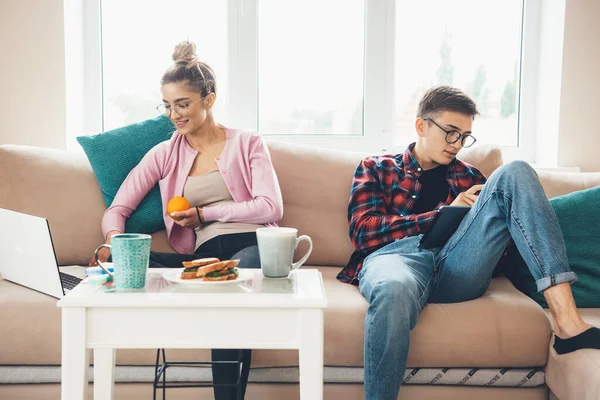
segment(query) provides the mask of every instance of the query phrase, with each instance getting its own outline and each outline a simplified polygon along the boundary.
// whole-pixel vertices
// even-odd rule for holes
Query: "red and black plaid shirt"
[[[398,239],[417,235],[426,232],[440,207],[451,204],[458,194],[467,190],[474,185],[485,183],[486,179],[482,173],[472,166],[455,158],[448,166],[447,179],[450,189],[447,199],[433,210],[422,214],[410,214],[419,197],[421,186],[419,179],[423,171],[412,153],[414,142],[401,154],[368,157],[362,160],[355,172],[348,209],[349,234],[355,249],[347,266],[336,277],[343,282],[358,285],[357,275],[366,256],[378,249]]]

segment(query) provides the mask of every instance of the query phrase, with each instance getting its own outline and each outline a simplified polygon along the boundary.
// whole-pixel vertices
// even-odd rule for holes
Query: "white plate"
[[[182,272],[185,268],[181,268],[170,271],[163,272],[163,278],[168,281],[174,283],[187,286],[202,286],[225,285],[238,284],[245,281],[250,280],[254,276],[254,272],[250,270],[244,269],[238,269],[239,274],[238,278],[234,280],[220,281],[205,281],[201,279],[181,279],[180,277]]]

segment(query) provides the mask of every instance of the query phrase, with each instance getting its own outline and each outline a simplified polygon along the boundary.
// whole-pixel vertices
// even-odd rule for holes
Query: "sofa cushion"
[[[520,293],[504,278],[494,279],[486,294],[477,300],[455,304],[428,304],[421,314],[417,326],[412,332],[408,366],[413,367],[527,367],[542,366],[546,363],[550,333],[549,322],[541,308],[526,296]],[[0,337],[4,339],[0,351],[1,364],[60,364],[61,326],[60,309],[56,307],[56,299],[0,279],[0,320],[11,322],[0,324]],[[339,267],[318,267],[322,273],[328,300],[324,323],[325,334],[324,363],[329,366],[363,366],[364,320],[368,304],[356,287],[339,282],[336,278]],[[253,367],[278,366],[298,366],[298,356],[295,350],[258,350],[253,353]],[[136,350],[117,350],[117,364],[153,365],[157,353],[153,350]],[[167,360],[200,361],[209,359],[209,350],[167,350]],[[81,275],[84,270],[80,267],[68,267],[65,272]]]
[[[91,136],[79,136],[77,140],[87,155],[100,187],[106,206],[109,207],[112,203],[120,186],[129,173],[141,160],[148,151],[156,145],[171,138],[174,128],[170,120],[164,115],[156,118]],[[164,229],[162,202],[158,185],[156,185],[142,201],[127,220],[125,228],[126,232],[151,233]]]
[[[101,219],[106,208],[97,181],[86,156],[82,154],[29,146],[4,145],[0,147],[0,207],[41,217],[48,219],[58,263],[62,265],[87,265],[96,247],[104,242],[101,229]],[[165,230],[152,234],[153,239],[152,246],[153,251],[174,252],[167,240]]]
[[[494,145],[477,145],[463,150],[459,153],[458,158],[474,166],[482,172],[487,178],[498,168],[503,164],[502,152],[500,148]]]
[[[600,186],[600,172],[596,173],[577,173],[561,172],[545,170],[536,170],[543,188],[548,198],[565,195],[573,192]]]
[[[84,154],[72,153],[58,150],[24,146],[6,145],[0,147],[0,207],[49,219],[48,220],[59,265],[80,264],[87,265],[95,248],[103,242],[100,223],[105,207],[99,188],[89,163]]]
[[[600,213],[597,212],[600,205],[600,186],[584,190],[553,198],[550,202],[556,214],[564,238],[570,269],[577,274],[578,279],[571,287],[577,307],[600,307]],[[518,267],[513,279],[517,287],[526,293],[543,307],[548,306],[542,293],[537,292],[536,283],[525,262],[517,253],[516,248],[512,247],[510,252],[515,259]]]
[[[535,302],[518,292],[506,278],[493,279],[488,290],[481,298],[467,302],[452,304],[427,304],[420,315],[416,327],[412,330],[408,367],[489,367],[496,366],[524,367],[545,365],[547,357],[547,345],[549,338],[549,324],[543,312]],[[356,287],[337,281],[338,268],[318,267],[322,273],[329,305],[325,311],[325,365],[345,365],[352,366],[363,365],[364,322],[368,304]]]
[[[106,206],[95,176],[86,157],[81,154],[35,147],[3,145],[0,149],[0,207],[48,218],[53,236],[59,265],[87,264],[93,251],[103,240],[101,230],[101,219]],[[285,208],[282,226],[292,226],[313,238],[314,250],[308,262],[317,265],[346,265],[353,247],[348,236],[347,209],[350,189],[354,172],[360,160],[369,154],[320,149],[314,147],[273,142],[268,142],[274,166],[280,182]],[[495,147],[477,145],[460,153],[461,159],[474,165],[488,175],[501,164],[500,150]],[[160,247],[164,252],[173,250],[161,241]],[[73,220],[79,229],[73,229]],[[303,254],[304,247],[296,253]]]
[[[300,234],[307,234],[312,238],[314,246],[313,251],[307,263],[315,265],[329,265],[346,266],[353,249],[348,232],[347,210],[353,176],[361,159],[372,154],[317,148],[310,146],[282,143],[268,140],[268,145],[274,167],[280,183],[284,205],[284,216],[279,225],[298,228]],[[463,150],[459,155],[462,160],[475,166],[488,176],[503,163],[499,147],[482,145]],[[302,243],[297,254],[304,254],[306,247]]]
[[[548,362],[546,369],[546,382],[548,386],[557,397],[562,400],[595,400],[600,399],[600,350],[586,349],[566,354],[558,355],[552,347],[553,339],[550,344],[550,350]],[[580,313],[584,321],[595,326],[600,326],[600,308],[592,309],[581,309]],[[547,309],[547,315],[551,322],[552,320],[551,312]]]

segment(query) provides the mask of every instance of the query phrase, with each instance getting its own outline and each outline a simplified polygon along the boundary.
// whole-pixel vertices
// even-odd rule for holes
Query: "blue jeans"
[[[456,303],[478,298],[485,292],[490,283],[493,271],[511,238],[515,243],[537,283],[537,290],[542,291],[556,284],[576,281],[576,276],[569,268],[562,234],[553,210],[548,202],[535,171],[525,162],[515,161],[498,169],[486,183],[477,200],[455,233],[442,249],[418,249],[421,235],[395,241],[369,255],[358,274],[360,291],[369,303],[365,324],[365,375],[365,400],[396,400],[403,379],[407,361],[411,329],[416,325],[419,313],[426,303]]]

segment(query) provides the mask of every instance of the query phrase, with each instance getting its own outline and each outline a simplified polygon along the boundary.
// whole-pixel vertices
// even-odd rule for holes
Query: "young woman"
[[[222,260],[240,259],[239,268],[255,268],[260,266],[255,229],[265,226],[276,226],[283,213],[282,196],[268,150],[257,133],[227,128],[215,122],[211,112],[216,100],[216,80],[213,70],[197,58],[195,45],[188,41],[177,45],[173,54],[174,63],[165,73],[162,79],[162,104],[158,106],[159,111],[171,119],[176,129],[171,140],[159,144],[149,151],[123,182],[111,206],[106,210],[102,222],[103,233],[108,244],[112,235],[124,232],[125,221],[155,184],[159,183],[164,210],[170,198],[184,196],[192,206],[189,210],[169,214],[163,212],[169,243],[178,253],[151,253],[150,267],[182,267],[182,262],[205,257],[217,257]],[[239,373],[237,364],[213,365],[213,384],[235,384]],[[213,361],[233,361],[238,359],[239,350],[212,350]],[[216,399],[237,399],[235,387],[216,387],[214,389]],[[244,394],[249,370],[244,367],[241,380]],[[250,350],[242,350],[244,365],[250,364]],[[101,260],[109,258],[107,253],[101,255]]]

